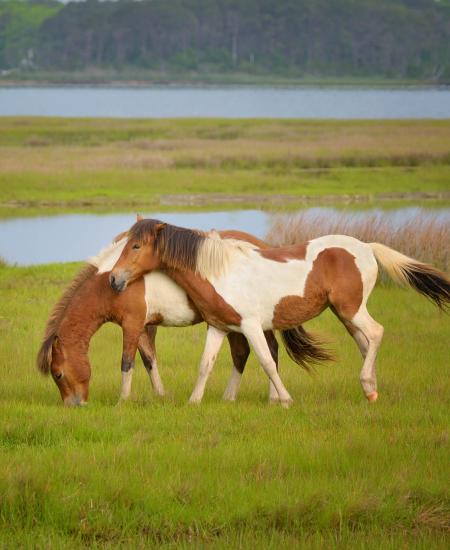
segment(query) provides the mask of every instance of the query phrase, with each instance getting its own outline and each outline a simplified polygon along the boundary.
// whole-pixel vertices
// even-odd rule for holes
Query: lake
[[[129,228],[135,221],[135,214],[120,214],[114,213],[105,215],[85,214],[75,214],[40,217],[5,219],[0,221],[0,254],[7,262],[22,265],[42,264],[56,262],[80,261],[98,253],[100,249],[109,244],[117,234]],[[239,229],[264,238],[274,218],[274,213],[256,210],[240,210],[236,211],[225,211],[185,213],[181,212],[171,213],[145,212],[144,217],[161,219],[172,224],[205,230],[213,229]],[[440,219],[450,223],[450,208],[432,208],[407,207],[390,210],[370,209],[357,211],[351,210],[351,215],[358,219],[374,213],[382,213],[385,219],[395,224],[401,225],[418,214]],[[343,211],[333,208],[310,208],[301,211],[314,218],[318,215],[329,217],[341,215]]]
[[[0,116],[26,116],[99,117],[134,118],[172,118],[195,117],[340,119],[387,119],[422,118],[443,119],[450,118],[450,89],[446,87],[431,89],[410,88],[387,89],[313,87],[304,88],[212,87],[207,88],[187,87],[118,88],[108,87],[26,87],[22,88],[0,88]]]

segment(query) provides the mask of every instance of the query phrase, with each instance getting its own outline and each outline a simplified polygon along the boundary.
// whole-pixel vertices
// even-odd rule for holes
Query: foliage
[[[39,29],[45,20],[57,13],[63,7],[57,1],[49,0],[17,1],[9,0],[0,3],[0,69],[5,69],[15,67],[19,67],[25,64],[24,68],[29,69],[34,67],[34,50],[37,46]]]
[[[243,2],[233,0],[122,0],[115,2],[70,2],[60,9],[50,0],[29,0],[24,2],[9,1],[0,5],[0,67],[13,68],[33,48],[36,66],[41,70],[90,70],[94,67],[113,68],[120,71],[134,67],[171,74],[238,72],[252,74],[278,74],[298,77],[307,75],[377,77],[445,80],[450,78],[450,12],[448,4],[427,0],[254,0]]]

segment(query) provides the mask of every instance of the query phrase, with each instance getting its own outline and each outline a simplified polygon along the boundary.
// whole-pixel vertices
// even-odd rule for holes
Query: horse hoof
[[[269,405],[277,405],[281,402],[280,401],[279,397],[273,397],[269,398]]]
[[[280,401],[283,408],[288,409],[293,404],[293,400],[291,399],[287,399],[289,400]]]
[[[366,396],[368,401],[371,402],[375,402],[377,400],[378,396],[378,392],[377,391],[373,391],[375,392],[372,392]]]

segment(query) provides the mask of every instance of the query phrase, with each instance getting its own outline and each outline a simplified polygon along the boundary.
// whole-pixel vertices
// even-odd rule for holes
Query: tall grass
[[[434,213],[418,213],[404,222],[387,212],[367,214],[355,213],[340,213],[325,210],[318,212],[308,211],[293,215],[280,215],[275,218],[265,239],[274,246],[295,245],[328,234],[340,234],[352,236],[366,242],[379,242],[391,247],[411,257],[438,267],[446,272],[450,272],[450,218]]]

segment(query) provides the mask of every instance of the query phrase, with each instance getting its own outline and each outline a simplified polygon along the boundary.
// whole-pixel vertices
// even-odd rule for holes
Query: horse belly
[[[174,281],[165,275],[159,272],[153,272],[144,276],[145,286],[145,299],[147,307],[147,315],[146,322],[151,323],[174,327],[189,326],[201,321],[198,311],[192,305],[187,295],[182,288],[177,285]]]

